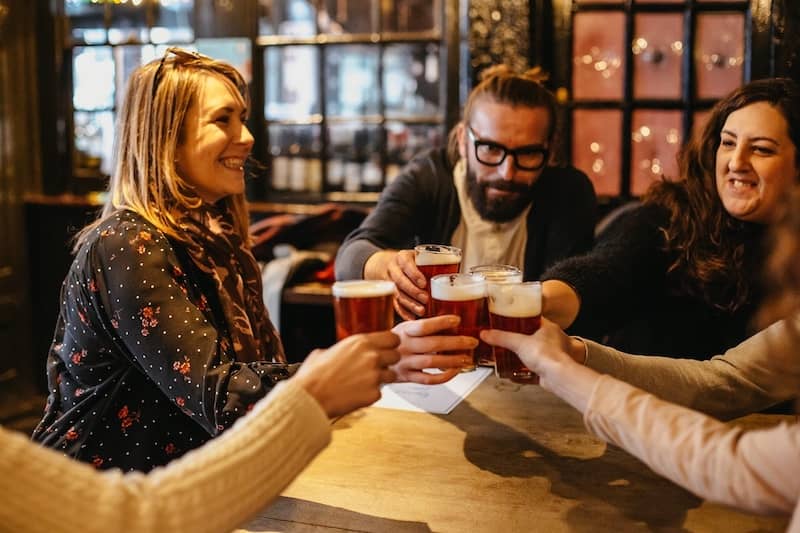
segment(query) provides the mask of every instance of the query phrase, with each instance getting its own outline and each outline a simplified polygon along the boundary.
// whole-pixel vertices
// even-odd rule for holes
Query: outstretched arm
[[[704,498],[756,512],[791,512],[800,497],[800,479],[795,475],[800,469],[800,425],[782,425],[768,430],[747,432],[739,428],[728,426],[703,414],[669,403],[607,375],[602,375],[576,361],[575,352],[580,349],[579,342],[566,336],[554,323],[544,320],[541,330],[529,336],[495,330],[485,331],[482,336],[487,342],[508,348],[519,355],[527,367],[539,374],[541,385],[562,398],[583,413],[588,428],[602,438],[625,449],[639,458],[656,471]]]

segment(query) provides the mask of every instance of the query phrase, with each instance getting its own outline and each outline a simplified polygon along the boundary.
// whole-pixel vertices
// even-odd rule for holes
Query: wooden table
[[[335,422],[333,442],[287,489],[279,499],[245,528],[249,531],[329,532],[334,531],[405,532],[515,532],[680,531],[705,532],[784,531],[787,520],[749,515],[703,501],[657,475],[632,456],[588,434],[578,412],[538,386],[519,386],[490,377],[448,416],[368,407]],[[773,423],[775,415],[754,415],[735,422],[753,427]]]

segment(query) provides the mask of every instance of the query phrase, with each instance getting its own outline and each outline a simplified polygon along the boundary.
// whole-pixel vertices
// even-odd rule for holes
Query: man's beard
[[[533,185],[527,185],[505,180],[497,180],[486,183],[478,183],[477,178],[474,171],[467,161],[466,170],[466,179],[467,193],[474,207],[483,219],[494,222],[507,222],[517,217],[530,205],[532,198]],[[487,189],[491,187],[500,190],[518,193],[517,195],[490,199],[487,194]]]

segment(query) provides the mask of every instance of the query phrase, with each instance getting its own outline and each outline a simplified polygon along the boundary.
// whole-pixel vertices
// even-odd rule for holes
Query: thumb
[[[501,330],[492,329],[482,330],[480,333],[481,338],[490,345],[494,345],[509,349],[515,353],[519,353],[524,344],[524,343],[528,336],[522,334]]]

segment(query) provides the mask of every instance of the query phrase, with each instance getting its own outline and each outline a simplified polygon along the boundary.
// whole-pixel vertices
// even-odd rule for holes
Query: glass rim
[[[507,272],[512,273],[522,272],[521,268],[513,265],[507,264],[482,264],[470,267],[468,270],[469,273],[479,273],[487,271]]]
[[[396,285],[393,281],[385,280],[343,280],[334,282],[331,288],[331,292],[334,297],[379,297],[396,293]]]
[[[459,272],[457,273],[451,273],[437,274],[431,278],[431,286],[434,282],[439,283],[443,283],[442,278],[448,278],[455,279],[476,278],[470,282],[460,283],[461,286],[469,286],[477,284],[487,284],[486,278],[480,273]]]
[[[414,249],[415,253],[424,252],[435,254],[456,254],[460,256],[462,255],[462,249],[457,247],[448,245],[432,244],[418,244],[420,245],[415,245]]]

